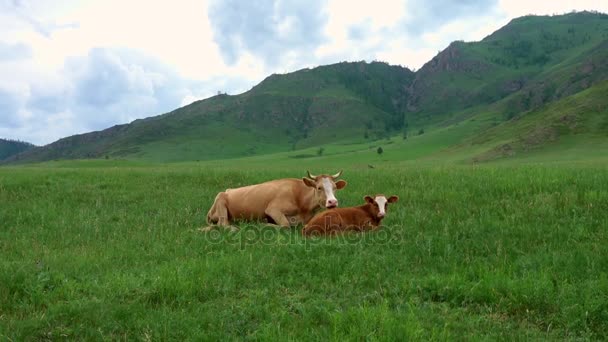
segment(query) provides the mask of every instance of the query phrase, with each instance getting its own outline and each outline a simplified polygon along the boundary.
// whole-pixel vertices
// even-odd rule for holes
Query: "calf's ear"
[[[338,190],[343,188],[346,187],[347,183],[347,182],[343,180],[340,180],[336,182],[335,181],[336,187]]]
[[[364,200],[368,203],[373,204],[374,202],[374,198],[372,198],[372,197],[368,195],[364,197]]]
[[[387,199],[388,204],[389,203],[393,203],[398,201],[399,199],[399,197],[395,195],[392,196]]]
[[[316,183],[315,181],[305,177],[301,180],[303,180],[304,184],[310,187],[316,187]]]

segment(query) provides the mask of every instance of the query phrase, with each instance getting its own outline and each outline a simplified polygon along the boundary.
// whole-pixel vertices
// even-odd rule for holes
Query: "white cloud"
[[[84,56],[67,57],[61,69],[48,73],[39,70],[39,76],[28,81],[24,80],[19,87],[0,83],[0,106],[5,111],[0,118],[0,134],[40,144],[47,143],[68,135],[106,128],[110,126],[170,111],[183,104],[185,98],[199,98],[211,95],[219,85],[231,87],[230,81],[237,84],[234,80],[228,79],[221,82],[210,81],[206,82],[190,80],[180,77],[178,73],[159,61],[128,49],[93,48]]]
[[[567,13],[572,11],[593,10],[608,13],[608,1],[592,0],[581,0],[575,1],[565,0],[543,1],[517,0],[499,0],[499,6],[507,18],[513,18],[531,14],[540,15],[550,15]]]
[[[110,1],[77,1],[51,2],[24,2],[0,1],[0,86],[7,89],[0,98],[5,105],[0,114],[0,136],[25,140],[40,144],[48,143],[67,135],[95,130],[172,110],[181,105],[186,97],[199,99],[213,95],[218,91],[233,93],[247,90],[251,83],[260,81],[264,75],[263,68],[245,58],[239,60],[236,66],[231,68],[224,65],[211,35],[206,13],[208,4],[198,1],[184,1],[177,5],[171,2]],[[31,57],[18,59],[19,55]]]
[[[314,57],[313,50],[327,38],[323,34],[323,28],[326,23],[326,12],[318,10],[324,6],[321,0],[297,1],[262,0],[256,1],[223,0],[212,1],[208,15],[213,31],[213,38],[219,47],[223,59],[228,66],[236,65],[243,54],[248,54],[257,59],[258,63],[270,69],[276,68],[278,65],[290,67],[304,63]]]
[[[23,105],[28,96],[29,89],[25,88],[12,88],[0,87],[0,113],[2,114],[0,117],[0,125],[5,126],[12,129],[19,126],[23,121],[23,119],[27,114],[23,109]]]
[[[30,58],[32,53],[31,49],[28,45],[21,43],[17,43],[11,44],[0,41],[0,61],[5,61],[20,60]]]

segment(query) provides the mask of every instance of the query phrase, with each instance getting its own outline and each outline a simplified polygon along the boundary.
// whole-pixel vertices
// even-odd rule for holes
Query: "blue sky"
[[[66,136],[102,129],[136,119],[164,113],[191,102],[222,92],[236,94],[246,91],[272,73],[285,73],[303,68],[343,61],[380,60],[417,69],[454,40],[476,41],[481,39],[516,17],[528,14],[560,14],[576,10],[594,10],[608,12],[608,1],[436,0],[387,0],[365,1],[330,0],[287,1],[277,0],[170,1],[106,0],[0,0],[0,137],[24,140],[38,144],[46,144]]]

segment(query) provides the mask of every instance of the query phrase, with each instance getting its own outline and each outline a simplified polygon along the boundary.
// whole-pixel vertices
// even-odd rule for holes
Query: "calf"
[[[329,209],[314,216],[302,230],[302,235],[318,235],[335,234],[346,231],[357,231],[374,230],[378,228],[386,213],[387,204],[397,202],[399,196],[392,196],[387,199],[384,195],[380,194],[373,197],[369,196],[364,197],[366,204],[354,207]]]

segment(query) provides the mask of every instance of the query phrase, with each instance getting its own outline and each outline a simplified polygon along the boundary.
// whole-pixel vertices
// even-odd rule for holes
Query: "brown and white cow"
[[[335,190],[344,188],[348,183],[343,180],[336,180],[342,175],[341,171],[334,175],[313,175],[307,171],[308,176],[301,179],[294,178],[274,180],[263,183],[232,189],[218,193],[212,206],[207,215],[208,226],[203,231],[211,230],[214,224],[221,226],[229,226],[235,220],[267,220],[269,223],[284,227],[301,223],[305,224],[312,218],[316,210],[322,207],[329,208],[334,208],[338,206],[338,201],[335,196]]]
[[[347,231],[357,231],[374,230],[378,228],[382,220],[386,216],[387,203],[393,203],[398,201],[398,196],[392,196],[388,198],[382,194],[378,194],[372,198],[371,196],[364,196],[366,204],[357,207],[339,208],[331,209],[318,214],[306,224],[302,231],[302,235],[331,235]]]

